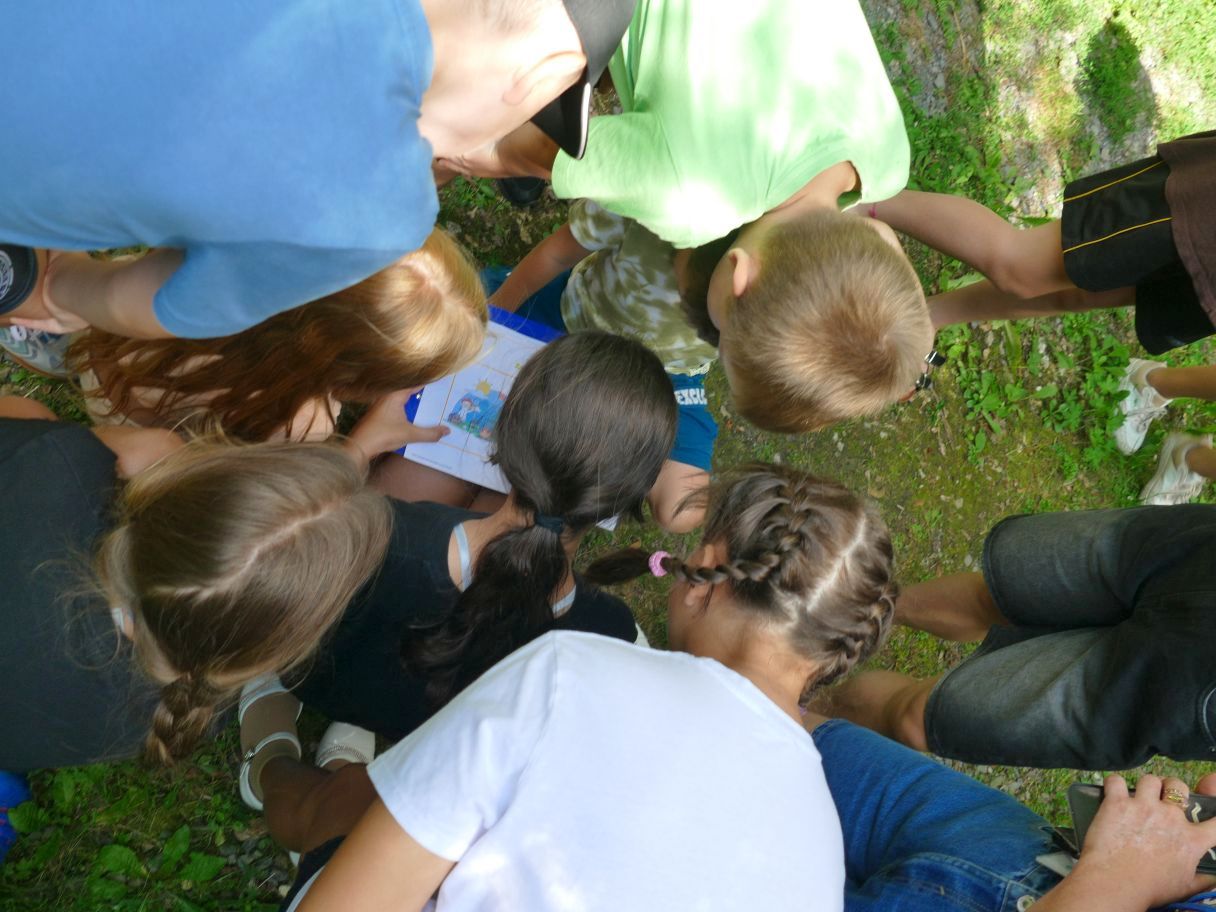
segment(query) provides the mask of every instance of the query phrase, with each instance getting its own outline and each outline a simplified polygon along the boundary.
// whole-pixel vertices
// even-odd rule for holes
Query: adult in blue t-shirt
[[[433,227],[438,207],[431,168],[432,157],[476,148],[510,131],[548,105],[556,110],[556,138],[568,145],[583,142],[586,116],[575,111],[588,80],[597,78],[628,23],[634,0],[505,0],[491,11],[479,0],[285,0],[277,2],[127,0],[119,5],[67,0],[13,5],[5,11],[0,83],[5,89],[5,133],[0,152],[0,319],[58,331],[91,325],[123,335],[209,337],[231,334],[278,313],[356,283],[421,245]],[[103,262],[76,251],[139,245],[162,249],[137,260]]]

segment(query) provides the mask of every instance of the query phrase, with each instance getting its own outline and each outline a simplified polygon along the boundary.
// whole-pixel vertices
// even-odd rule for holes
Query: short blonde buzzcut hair
[[[907,258],[857,217],[823,210],[774,226],[763,243],[759,275],[731,310],[720,335],[735,405],[741,416],[764,430],[793,433],[817,430],[847,418],[876,413],[912,390],[934,335],[927,304],[916,273]]]

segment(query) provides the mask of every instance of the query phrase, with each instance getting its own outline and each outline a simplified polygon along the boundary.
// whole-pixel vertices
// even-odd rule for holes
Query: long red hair
[[[92,369],[100,386],[89,395],[107,400],[110,415],[124,415],[138,409],[141,424],[200,426],[219,425],[227,435],[247,441],[266,440],[292,427],[293,437],[309,429],[293,427],[292,420],[308,406],[332,397],[344,402],[369,403],[389,392],[425,384],[455,371],[475,357],[482,344],[487,316],[484,292],[471,260],[449,236],[437,228],[420,248],[358,284],[273,317],[239,334],[215,339],[136,340],[91,330],[73,344],[68,359],[77,374]]]

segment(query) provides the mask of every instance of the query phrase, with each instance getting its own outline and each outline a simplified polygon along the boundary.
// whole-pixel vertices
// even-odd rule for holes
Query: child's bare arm
[[[490,297],[489,304],[513,312],[526,300],[563,272],[571,268],[590,254],[589,250],[578,243],[567,223],[531,250],[511,273],[501,287]]]
[[[447,435],[450,429],[443,425],[428,427],[417,426],[405,416],[405,407],[408,400],[419,388],[413,388],[388,394],[375,402],[358,422],[343,443],[343,447],[359,466],[365,469],[379,455],[398,449],[411,443],[433,443]]]
[[[117,456],[117,473],[120,478],[129,479],[183,446],[184,442],[175,432],[166,429],[144,428],[121,426],[101,426],[93,428],[94,435]]]
[[[8,396],[0,396],[0,418],[8,418],[55,421],[59,418],[46,406],[37,401],[18,396],[6,395]]]
[[[456,864],[427,850],[398,824],[378,797],[309,889],[299,907],[300,912],[311,912],[396,909],[402,912],[420,912]]]
[[[999,290],[1019,298],[1031,298],[1074,287],[1064,270],[1059,221],[1055,221],[1029,229],[1018,229],[981,204],[959,196],[906,190],[892,198],[865,208],[866,212],[924,243],[971,266],[989,278]]]
[[[681,509],[689,495],[707,486],[711,480],[708,473],[696,467],[667,459],[647,497],[653,518],[666,531],[678,534],[684,534],[700,526],[704,518],[704,505],[697,504]]]
[[[172,452],[184,445],[180,437],[170,430],[117,426],[100,426],[92,429],[92,433],[117,457],[117,473],[120,478],[130,478]],[[47,407],[36,401],[14,396],[0,396],[0,418],[10,418],[57,421],[58,417]]]
[[[928,301],[932,321],[935,329],[954,324],[975,321],[1033,318],[1059,315],[1065,313],[1128,306],[1134,303],[1135,289],[1130,287],[1100,292],[1091,292],[1073,287],[1034,297],[1024,297],[1002,291],[988,279],[930,297]]]

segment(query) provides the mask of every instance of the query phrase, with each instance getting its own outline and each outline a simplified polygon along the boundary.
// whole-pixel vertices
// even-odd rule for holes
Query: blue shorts
[[[845,912],[1017,912],[1057,884],[1061,878],[1036,861],[1037,856],[1056,852],[1047,822],[1009,796],[870,731],[840,720],[830,720],[818,726],[812,733],[841,822],[845,846],[846,878]]]
[[[705,374],[695,376],[669,373],[678,405],[678,421],[675,441],[669,459],[707,472],[711,470],[713,451],[718,429],[708,407],[705,386]],[[523,303],[516,312],[522,316],[563,332],[567,331],[561,312],[561,298],[570,276],[568,270],[557,277]],[[505,280],[511,270],[500,265],[482,269],[481,278],[488,294],[493,294]]]

